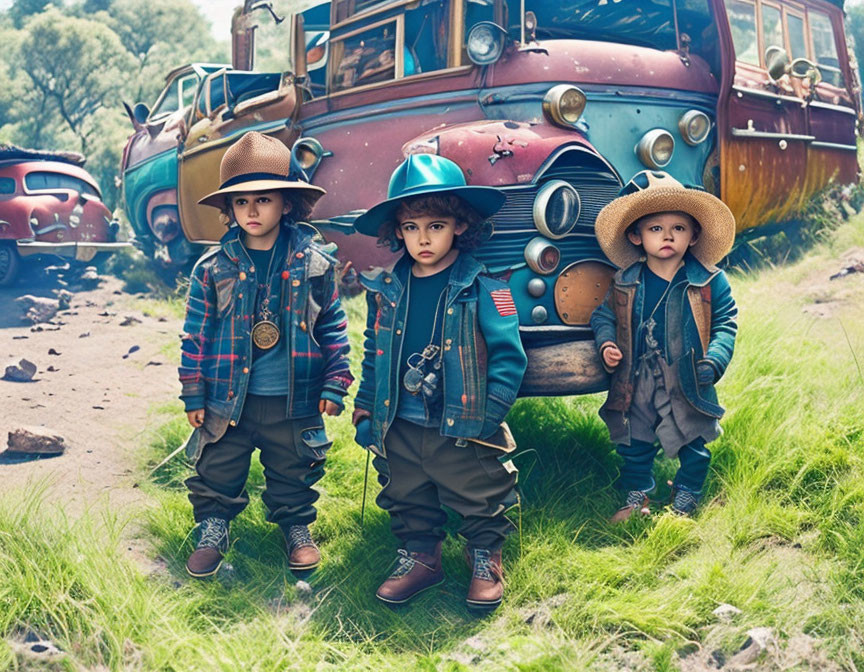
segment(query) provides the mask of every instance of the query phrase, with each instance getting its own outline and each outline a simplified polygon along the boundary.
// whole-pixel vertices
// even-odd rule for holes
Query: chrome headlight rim
[[[585,108],[587,104],[587,96],[580,88],[569,84],[559,84],[549,89],[544,96],[542,105],[544,114],[550,122],[565,128],[575,128],[584,113]],[[575,118],[568,119],[562,111],[562,100],[567,93],[573,93],[581,98],[581,106]]]
[[[712,123],[710,117],[705,113],[699,110],[692,109],[684,113],[681,117],[678,124],[679,130],[683,140],[690,146],[697,146],[706,141],[710,134],[712,127]],[[697,119],[704,119],[705,123],[705,132],[700,136],[694,136],[691,132],[691,124]]]
[[[482,21],[473,25],[468,34],[466,41],[466,52],[469,58],[475,65],[482,66],[490,65],[498,61],[503,53],[504,49],[506,32],[501,26],[491,21]],[[483,32],[487,32],[491,42],[492,48],[485,57],[478,55],[476,51],[472,49],[472,45],[479,37]]]
[[[555,241],[567,236],[575,227],[581,214],[581,198],[577,190],[568,182],[558,179],[549,181],[542,186],[535,197],[532,213],[535,226],[540,234]],[[552,232],[546,217],[546,213],[550,200],[559,189],[565,189],[573,194],[576,200],[576,214],[569,226],[559,233]]]
[[[555,246],[553,242],[544,237],[538,236],[531,239],[524,248],[524,255],[526,262],[531,270],[540,275],[550,275],[556,272],[561,263],[561,254],[559,249]],[[557,254],[557,260],[551,267],[542,265],[543,253],[549,248],[554,249]]]
[[[670,132],[661,128],[658,128],[647,131],[637,144],[635,150],[637,156],[643,164],[649,168],[656,169],[662,169],[669,165],[674,155],[675,142],[674,138]],[[671,149],[668,157],[665,161],[659,160],[655,157],[654,151],[660,139],[667,139],[671,144]]]
[[[292,156],[299,167],[306,172],[314,168],[320,161],[324,153],[323,147],[319,141],[312,137],[300,137],[293,145],[291,150]]]

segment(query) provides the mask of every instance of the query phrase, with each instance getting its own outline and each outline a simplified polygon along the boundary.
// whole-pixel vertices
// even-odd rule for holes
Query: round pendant
[[[276,345],[280,337],[280,331],[278,326],[274,323],[268,320],[263,320],[254,324],[251,332],[253,342],[259,349],[266,350],[271,348]]]

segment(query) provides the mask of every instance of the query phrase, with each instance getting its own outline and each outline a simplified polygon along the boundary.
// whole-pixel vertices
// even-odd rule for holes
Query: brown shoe
[[[465,548],[466,561],[472,570],[472,578],[468,590],[466,601],[469,608],[490,610],[496,608],[502,601],[504,588],[502,558],[501,549],[494,551],[482,548]]]
[[[289,568],[293,571],[306,571],[314,569],[320,564],[321,557],[319,551],[311,536],[307,525],[290,525],[285,533],[286,543],[289,560]]]
[[[444,581],[444,575],[441,563],[441,542],[436,545],[435,551],[432,555],[420,552],[409,552],[403,549],[399,549],[398,565],[393,572],[379,587],[376,593],[377,598],[389,604],[403,604],[424,590],[440,584]]]
[[[195,551],[191,554],[186,563],[186,570],[192,577],[202,578],[214,575],[220,569],[223,559],[223,554],[227,551],[229,540],[228,532],[229,528],[228,521],[221,518],[212,517],[204,519],[199,525],[200,538]]]
[[[628,492],[625,503],[610,519],[610,523],[616,524],[621,523],[630,518],[633,513],[637,512],[643,516],[650,515],[649,499],[644,491],[635,490]]]

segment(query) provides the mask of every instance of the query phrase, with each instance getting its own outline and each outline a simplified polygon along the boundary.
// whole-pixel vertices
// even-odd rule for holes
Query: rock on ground
[[[44,428],[23,427],[8,433],[7,453],[35,455],[58,455],[63,453],[66,447],[64,438],[52,430]]]
[[[37,366],[32,362],[22,357],[17,363],[13,362],[9,364],[5,367],[5,371],[3,379],[16,382],[30,382],[37,371]]]

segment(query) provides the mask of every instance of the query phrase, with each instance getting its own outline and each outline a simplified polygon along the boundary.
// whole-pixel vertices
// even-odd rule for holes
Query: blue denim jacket
[[[255,308],[256,280],[248,256],[242,251],[239,227],[233,227],[223,237],[219,249],[201,257],[191,273],[179,372],[182,388],[181,397],[188,410],[205,408],[205,425],[197,430],[187,450],[193,460],[204,446],[221,438],[228,426],[239,422],[247,392],[252,362],[251,330]],[[339,404],[353,380],[348,360],[347,320],[337,292],[335,273],[336,260],[312,239],[317,233],[311,226],[285,222],[291,241],[285,259],[273,265],[273,287],[279,287],[282,304],[278,320],[283,338],[288,339],[286,368],[291,391],[288,397],[287,417],[298,418],[317,415],[319,399],[328,399]]]
[[[518,329],[518,315],[501,307],[501,298],[510,296],[506,284],[482,274],[483,265],[467,252],[461,252],[454,263],[446,295],[442,333],[443,345],[443,384],[444,407],[440,431],[441,435],[469,439],[486,438],[496,433],[516,398],[527,364]],[[361,283],[367,290],[368,308],[361,381],[355,402],[355,407],[372,412],[371,425],[363,445],[373,445],[383,453],[383,440],[396,415],[401,385],[398,374],[405,319],[410,298],[406,286],[413,261],[406,253],[390,272],[381,268],[361,275]]]
[[[696,371],[697,362],[704,361],[711,365],[715,373],[715,383],[723,375],[732,357],[737,329],[737,309],[726,274],[716,267],[706,268],[688,252],[684,258],[685,281],[676,282],[670,289],[666,306],[666,360],[671,364],[677,363],[680,387],[690,404],[699,411],[709,416],[720,418],[724,412],[713,384],[699,386]],[[633,314],[641,314],[644,292],[642,278],[643,260],[617,272],[606,299],[592,314],[590,322],[598,349],[607,341],[615,342],[623,354],[621,362],[611,372],[610,391],[601,413],[609,423],[609,416],[618,416],[618,420],[625,426],[633,392],[635,368],[633,361]]]

